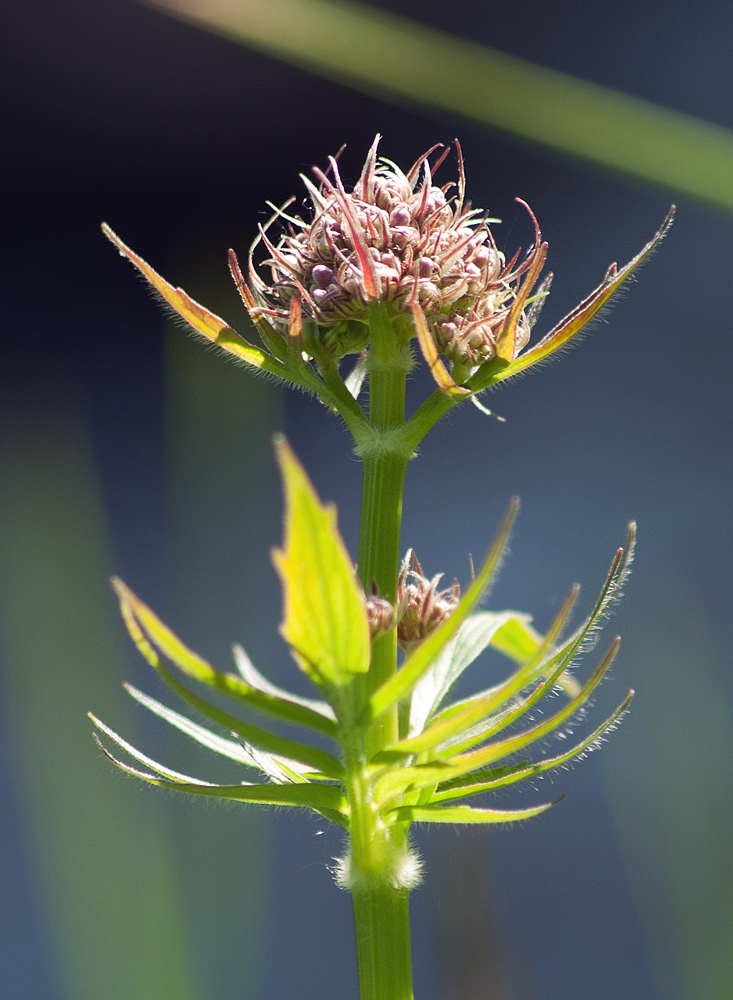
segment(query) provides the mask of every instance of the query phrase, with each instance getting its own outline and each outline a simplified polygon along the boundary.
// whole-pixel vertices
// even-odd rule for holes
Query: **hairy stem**
[[[412,1000],[408,889],[400,884],[400,867],[408,849],[402,825],[385,826],[373,807],[367,762],[382,748],[399,739],[397,706],[355,739],[345,761],[351,811],[351,847],[349,863],[349,880],[352,893],[361,1000]],[[406,376],[412,364],[408,340],[400,338],[383,306],[374,306],[370,320],[371,344],[369,359],[369,419],[372,434],[371,446],[363,452],[364,474],[358,563],[361,581],[367,594],[375,583],[380,595],[395,601],[399,561],[403,489],[409,455],[390,445],[391,436],[404,425]],[[365,678],[356,682],[360,704],[397,670],[397,638],[395,629],[373,641],[371,667]]]

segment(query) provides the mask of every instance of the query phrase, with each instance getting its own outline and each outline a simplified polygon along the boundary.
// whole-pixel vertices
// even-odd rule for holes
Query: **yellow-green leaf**
[[[250,343],[229,327],[227,323],[194,300],[181,289],[171,285],[117,236],[106,223],[101,225],[104,233],[123,255],[134,264],[158,294],[193,330],[228,353],[249,365],[266,370],[280,377],[288,377],[286,370],[277,360]]]
[[[405,806],[396,808],[389,813],[390,818],[394,816],[402,821],[425,823],[474,824],[483,824],[506,823],[529,819],[549,809],[562,799],[523,809],[512,809],[508,810],[472,807],[467,805],[449,806]]]
[[[278,438],[276,450],[284,485],[286,503],[284,548],[273,553],[274,562],[283,586],[285,610],[280,632],[291,647],[300,666],[318,686],[339,687],[351,681],[354,675],[368,671],[370,659],[370,639],[363,594],[356,578],[352,561],[337,528],[335,507],[321,503],[303,468],[286,442]]]

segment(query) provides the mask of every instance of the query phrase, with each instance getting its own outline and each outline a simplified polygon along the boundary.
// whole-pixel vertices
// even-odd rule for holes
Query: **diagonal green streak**
[[[86,711],[94,707],[134,732],[134,714],[118,682],[125,676],[121,650],[124,636],[107,583],[110,570],[103,509],[85,430],[60,400],[48,400],[40,390],[22,403],[3,402],[0,424],[0,640],[5,668],[0,684],[14,751],[14,768],[38,894],[38,909],[49,928],[60,990],[70,1000],[194,1000],[186,943],[181,926],[177,885],[155,809],[129,781],[119,780],[93,743]]]
[[[442,32],[419,23],[348,0],[142,0],[173,15],[331,79],[392,99],[411,101],[455,113],[521,137],[733,210],[733,131],[680,112],[521,59]]]

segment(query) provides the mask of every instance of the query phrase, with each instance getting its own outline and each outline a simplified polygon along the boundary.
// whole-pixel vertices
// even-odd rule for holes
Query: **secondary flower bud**
[[[450,616],[458,605],[460,597],[460,587],[455,579],[452,587],[438,592],[437,586],[443,574],[439,574],[430,579],[423,575],[421,565],[411,548],[406,554],[399,572],[397,594],[397,630],[398,642],[403,651],[408,652],[417,645],[431,632]]]
[[[371,640],[388,632],[394,627],[395,619],[395,608],[387,599],[379,596],[376,592],[365,598],[365,605]]]

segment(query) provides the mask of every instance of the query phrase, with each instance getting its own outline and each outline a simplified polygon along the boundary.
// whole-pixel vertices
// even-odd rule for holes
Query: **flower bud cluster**
[[[460,599],[460,587],[455,579],[452,587],[438,592],[438,584],[443,574],[439,574],[430,579],[423,575],[421,566],[413,550],[408,549],[399,572],[397,594],[397,633],[399,646],[408,653],[455,611]]]
[[[385,598],[378,596],[376,591],[365,598],[365,607],[370,634],[372,640],[388,632],[394,627],[395,619],[395,608],[392,603]]]
[[[322,340],[336,357],[365,346],[353,329],[366,322],[370,303],[385,302],[396,315],[418,304],[424,313],[438,352],[459,364],[476,366],[496,356],[497,341],[515,298],[518,282],[530,265],[532,256],[515,268],[516,256],[508,266],[495,244],[485,215],[464,202],[465,181],[460,145],[456,144],[460,173],[457,182],[437,187],[431,177],[448,153],[446,149],[431,171],[427,160],[437,146],[425,153],[405,175],[395,164],[377,157],[377,136],[353,192],[346,193],[333,157],[328,176],[317,169],[318,187],[303,177],[313,208],[309,221],[280,211],[272,218],[286,222],[287,230],[274,245],[264,226],[259,234],[270,255],[271,283],[265,284],[250,261],[251,286],[263,312],[284,336],[287,330],[290,302],[295,295],[300,298],[304,316],[320,328]],[[516,354],[529,340],[529,325],[523,313],[517,322]]]

